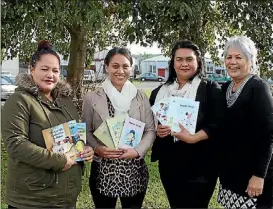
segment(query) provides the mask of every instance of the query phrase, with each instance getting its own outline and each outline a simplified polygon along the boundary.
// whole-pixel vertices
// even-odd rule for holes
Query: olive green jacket
[[[30,208],[69,207],[76,204],[77,197],[81,189],[82,166],[78,164],[72,167],[66,171],[62,171],[66,163],[66,158],[64,154],[50,152],[46,148],[42,134],[42,130],[74,119],[79,120],[78,113],[72,101],[69,97],[71,91],[67,83],[59,82],[52,92],[54,102],[49,101],[34,83],[31,77],[27,74],[22,74],[17,81],[18,87],[13,95],[6,101],[2,111],[1,125],[2,131],[2,137],[8,154],[6,184],[6,192],[5,199],[7,204],[20,208]]]

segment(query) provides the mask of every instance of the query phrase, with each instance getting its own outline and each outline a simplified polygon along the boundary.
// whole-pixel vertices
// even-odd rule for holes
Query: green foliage
[[[263,71],[269,68],[269,62],[273,57],[272,51],[273,43],[273,28],[272,24],[273,20],[273,2],[269,0],[261,1],[214,1],[206,0],[198,1],[176,0],[172,1],[160,0],[137,0],[133,5],[132,19],[131,27],[127,35],[129,40],[132,32],[134,33],[135,40],[145,46],[151,44],[155,41],[163,48],[166,54],[170,54],[170,50],[174,42],[180,39],[188,39],[194,41],[200,48],[203,55],[207,52],[211,54],[214,61],[219,62],[218,56],[219,50],[223,49],[223,45],[228,37],[241,34],[249,36],[256,44],[259,50],[259,60],[260,66]]]
[[[60,1],[52,0],[46,1],[15,0],[11,1],[2,1],[1,25],[2,33],[1,45],[5,50],[5,55],[9,57],[19,55],[21,59],[28,59],[36,47],[37,40],[49,39],[59,52],[67,57],[77,57],[69,62],[69,77],[79,79],[85,65],[91,62],[94,52],[109,46],[121,44],[125,45],[127,41],[138,43],[146,47],[156,41],[168,56],[173,43],[180,39],[189,39],[195,42],[200,48],[203,55],[207,52],[211,54],[214,61],[218,61],[218,53],[222,48],[227,38],[233,35],[242,34],[249,36],[256,44],[259,50],[259,62],[263,74],[270,66],[270,61],[273,57],[272,53],[273,41],[272,28],[273,16],[273,2],[269,0],[259,1],[224,1],[218,0],[214,1],[206,0],[199,1],[177,0],[122,0],[100,0],[96,1],[78,0],[72,1],[66,0]]]
[[[70,57],[69,62],[69,66],[68,81],[75,82],[71,79],[81,80],[82,73],[85,65],[90,63],[93,58],[94,52],[114,44],[124,44],[120,31],[124,31],[127,22],[120,19],[115,12],[117,5],[103,1],[72,1],[68,0],[60,1],[53,0],[49,1],[13,0],[15,1],[3,1],[1,14],[2,22],[1,28],[2,36],[1,42],[2,46],[5,50],[5,56],[10,57],[19,56],[21,60],[29,61],[30,56],[32,55],[37,46],[37,42],[43,39],[47,39],[52,43],[56,50],[66,58]]]

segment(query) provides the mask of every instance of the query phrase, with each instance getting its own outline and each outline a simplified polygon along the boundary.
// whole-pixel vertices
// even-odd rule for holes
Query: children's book
[[[84,149],[85,141],[82,139],[81,138],[79,132],[78,125],[76,121],[77,120],[71,120],[73,121],[69,121],[68,124],[70,131],[73,143],[74,145],[76,145],[71,148],[75,150],[74,151],[78,157],[76,160],[77,161],[83,161],[83,159],[79,157],[80,155],[80,151],[81,153]]]
[[[78,128],[78,132],[80,136],[81,140],[83,140],[86,145],[86,123],[77,123]]]
[[[116,148],[113,141],[108,127],[106,121],[105,121],[95,130],[94,134],[101,142],[109,148],[115,149]]]
[[[172,122],[172,120],[171,115],[168,115],[169,107],[169,97],[161,100],[152,106],[151,108],[158,121],[163,125],[167,125],[171,126]]]
[[[106,119],[106,122],[108,126],[113,142],[115,146],[115,148],[118,148],[119,143],[122,131],[127,114],[122,115],[116,116],[112,118]]]
[[[128,116],[127,116],[125,120],[124,126],[122,132],[118,148],[133,148],[139,143],[142,138],[145,126],[145,123],[135,119]]]
[[[171,127],[172,131],[179,132],[181,131],[179,124],[180,122],[184,127],[184,128],[188,130],[191,134],[195,134],[198,114],[199,108],[199,102],[190,99],[178,97],[170,97],[170,108],[168,114],[172,116],[174,119]]]
[[[42,130],[42,132],[45,142],[47,149],[50,151],[58,153],[69,153],[73,154],[73,155],[72,159],[76,161],[80,161],[84,160],[80,158],[80,152],[83,151],[85,142],[80,138],[78,131],[76,121],[69,121],[69,122],[58,125],[44,130]]]

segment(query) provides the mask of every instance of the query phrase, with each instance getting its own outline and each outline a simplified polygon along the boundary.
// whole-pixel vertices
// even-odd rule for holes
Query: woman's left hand
[[[93,147],[87,146],[85,146],[83,151],[81,153],[81,158],[83,158],[83,160],[88,162],[92,162],[94,154],[94,152],[92,148]]]
[[[264,179],[256,176],[252,176],[250,180],[249,181],[248,187],[247,188],[245,192],[247,192],[250,197],[253,197],[261,195],[263,191],[264,181]]]
[[[130,148],[126,149],[119,149],[123,151],[123,154],[118,158],[121,159],[131,159],[139,157],[139,156],[138,152],[134,149],[133,148]]]
[[[195,137],[189,133],[187,129],[183,127],[183,125],[179,123],[179,126],[181,130],[180,132],[171,132],[171,135],[175,137],[180,140],[190,144],[196,143],[197,141]]]

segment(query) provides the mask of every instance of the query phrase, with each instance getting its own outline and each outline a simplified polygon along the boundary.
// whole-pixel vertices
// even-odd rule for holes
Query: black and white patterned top
[[[255,209],[257,205],[257,198],[252,198],[248,196],[244,196],[237,194],[232,191],[228,189],[223,188],[221,184],[220,184],[217,201],[220,204],[225,208],[250,208]]]
[[[114,159],[105,159],[103,158],[99,164],[96,173],[96,186],[100,193],[106,196],[113,197],[130,197],[142,192],[144,192],[147,188],[149,176],[147,167],[145,163],[144,159],[132,159],[128,160]],[[108,109],[110,117],[114,117],[115,111],[114,107],[112,106],[111,102],[107,96]]]

